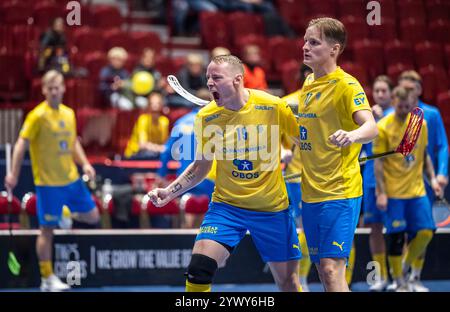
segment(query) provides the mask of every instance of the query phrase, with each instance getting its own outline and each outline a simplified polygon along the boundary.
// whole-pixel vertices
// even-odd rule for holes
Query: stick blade
[[[395,151],[400,153],[404,156],[408,156],[413,150],[416,144],[420,134],[423,123],[424,115],[422,108],[416,107],[410,114],[410,118],[404,135],[399,145]]]

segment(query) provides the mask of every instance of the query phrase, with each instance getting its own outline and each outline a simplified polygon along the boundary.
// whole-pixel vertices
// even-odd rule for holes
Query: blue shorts
[[[302,211],[303,225],[306,237],[311,261],[315,263],[319,263],[321,258],[348,258],[352,246],[355,230],[358,223],[362,198],[357,198],[327,201],[316,203],[302,203]]]
[[[429,229],[433,230],[436,229],[428,197],[426,196],[409,199],[399,199],[389,198],[388,202],[385,225],[387,233],[396,233],[405,231],[410,235],[414,235],[420,230],[425,229]]]
[[[379,223],[384,224],[386,212],[378,209],[376,203],[376,198],[375,187],[371,187],[369,188],[364,188],[363,203],[363,212],[364,224],[370,224]]]
[[[430,208],[432,208],[436,199],[435,193],[430,185],[430,184],[425,181],[424,184],[425,184],[426,194],[428,195],[426,195],[430,203]]]
[[[266,212],[247,210],[223,203],[211,202],[200,228],[200,233],[197,235],[196,240],[207,239],[213,240],[227,245],[234,248],[243,238],[248,230],[257,249],[264,262],[281,262],[299,259],[301,258],[301,253],[295,226],[294,220],[287,209],[277,212]]]
[[[290,204],[289,208],[294,218],[297,218],[301,216],[301,184],[299,183],[286,183],[286,187],[289,199]]]
[[[95,204],[91,197],[91,195],[81,179],[64,186],[36,186],[37,212],[39,223],[41,226],[56,227],[61,219],[62,209],[64,205],[68,206],[71,212],[85,213],[90,211],[95,208]]]

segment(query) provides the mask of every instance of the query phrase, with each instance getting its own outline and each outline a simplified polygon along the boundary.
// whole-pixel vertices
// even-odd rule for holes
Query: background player
[[[399,78],[399,85],[411,91],[414,101],[414,105],[423,109],[424,113],[424,118],[429,126],[428,129],[428,142],[427,151],[431,159],[436,172],[436,178],[441,188],[445,189],[448,183],[448,141],[443,121],[438,108],[424,103],[420,99],[422,92],[422,81],[421,77],[416,71],[410,70],[402,73]],[[414,291],[426,292],[429,291],[420,281],[421,272],[423,268],[425,259],[425,250],[424,253],[413,262],[409,282]],[[426,180],[425,187],[430,204],[430,209],[432,209],[435,199],[435,195],[429,181]]]
[[[313,70],[313,74],[309,75],[304,84],[299,98],[300,147],[303,168],[302,183],[302,210],[303,222],[311,260],[316,264],[322,282],[326,291],[349,291],[345,278],[345,270],[359,216],[362,192],[362,182],[358,160],[361,144],[371,141],[378,133],[364,90],[356,79],[337,66],[337,59],[345,48],[347,35],[345,28],[340,21],[330,18],[319,18],[310,21],[304,37],[305,42],[303,46],[304,63]]]
[[[372,230],[369,236],[369,243],[371,255],[373,260],[378,262],[380,266],[380,277],[378,281],[370,287],[370,291],[384,291],[388,284],[388,276],[386,260],[386,251],[383,233],[384,218],[385,212],[377,208],[376,203],[376,192],[375,194],[376,184],[374,166],[374,161],[369,161],[365,163],[363,174],[363,212],[364,224]],[[372,106],[372,111],[376,121],[393,112],[393,109],[391,105],[393,84],[389,77],[383,75],[378,77],[374,80],[373,89],[373,98],[376,104]],[[372,143],[363,144],[362,150],[367,156],[372,155]]]
[[[63,205],[67,205],[72,210],[72,217],[78,221],[93,224],[99,222],[99,214],[88,190],[80,178],[75,163],[79,164],[84,172],[91,179],[95,179],[95,171],[88,161],[81,145],[76,136],[76,126],[75,115],[72,109],[61,103],[65,91],[64,78],[59,72],[51,70],[42,77],[42,91],[46,99],[31,111],[26,118],[13,152],[11,173],[5,177],[5,187],[12,191],[17,184],[21,166],[26,149],[30,146],[30,152],[34,182],[36,186],[37,206],[37,213],[40,226],[40,233],[36,241],[36,248],[42,280],[40,288],[44,291],[58,291],[70,289],[68,285],[64,283],[53,273],[52,260],[53,229],[58,226],[61,217]]]
[[[436,195],[442,195],[442,190],[435,176],[433,166],[430,158],[427,154],[427,124],[425,120],[420,135],[413,152],[405,157],[399,154],[384,158],[375,160],[375,167],[377,191],[377,205],[379,209],[387,211],[385,221],[388,246],[388,259],[394,284],[387,289],[395,291],[409,291],[410,287],[404,279],[405,274],[413,262],[426,248],[432,238],[435,227],[429,202],[426,195],[423,177],[423,171],[425,165],[425,172],[432,184],[433,189]],[[378,121],[379,136],[374,142],[373,153],[380,153],[395,149],[399,144],[402,136],[398,134],[405,132],[411,111],[414,107],[414,94],[401,86],[395,88],[393,92],[395,112]],[[408,247],[407,255],[403,258],[403,254],[405,239],[405,233],[411,241]]]
[[[164,189],[156,189],[149,193],[156,206],[161,206],[198,184],[206,175],[211,167],[214,158],[217,162],[217,175],[215,188],[208,212],[206,214],[195,243],[191,260],[187,272],[186,291],[210,291],[212,281],[218,266],[224,263],[232,251],[249,229],[253,240],[264,262],[268,262],[276,283],[281,291],[299,291],[300,287],[297,274],[298,260],[301,256],[294,220],[288,211],[288,200],[280,166],[280,140],[282,135],[298,137],[298,126],[295,118],[288,106],[280,99],[261,91],[243,88],[243,63],[235,56],[220,56],[213,58],[207,69],[207,85],[215,100],[209,104],[198,113],[196,120],[197,155],[195,160],[174,182]],[[255,142],[253,135],[266,135],[267,140],[261,143]],[[271,151],[268,159],[264,160],[261,153]],[[213,141],[209,141],[208,131],[212,136]]]

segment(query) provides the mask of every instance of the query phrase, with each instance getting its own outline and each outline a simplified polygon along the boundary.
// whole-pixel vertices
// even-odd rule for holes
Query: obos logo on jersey
[[[252,173],[247,171],[253,171],[253,162],[252,162],[248,160],[241,160],[235,159],[233,160],[233,164],[237,169],[238,170],[233,170],[232,173],[233,177],[244,179],[251,179],[258,178],[260,173],[256,172]],[[245,172],[240,172],[240,171],[244,171]]]
[[[307,141],[308,139],[308,131],[305,127],[301,126],[300,127],[300,141]],[[300,149],[302,150],[311,151],[312,149],[311,143],[309,142],[300,142]]]

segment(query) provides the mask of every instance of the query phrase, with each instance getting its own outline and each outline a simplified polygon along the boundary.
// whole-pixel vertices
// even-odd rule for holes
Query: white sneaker
[[[70,286],[62,282],[56,275],[52,274],[47,279],[41,278],[41,283],[40,287],[41,291],[47,291],[52,292],[65,291],[70,289]]]
[[[379,280],[369,288],[369,291],[372,292],[381,292],[385,291],[388,286],[388,281],[386,280]]]
[[[428,292],[430,291],[429,288],[425,287],[420,280],[416,279],[412,279],[414,280],[409,280],[409,282],[408,282],[413,292]]]
[[[395,292],[412,292],[412,291],[411,287],[409,283],[405,283],[403,284],[398,286],[395,290]]]
[[[391,292],[395,292],[398,287],[397,283],[398,282],[394,281],[386,287],[386,291]]]
[[[301,278],[300,279],[300,283],[302,288],[302,292],[310,292],[310,288],[309,290],[307,279]]]

